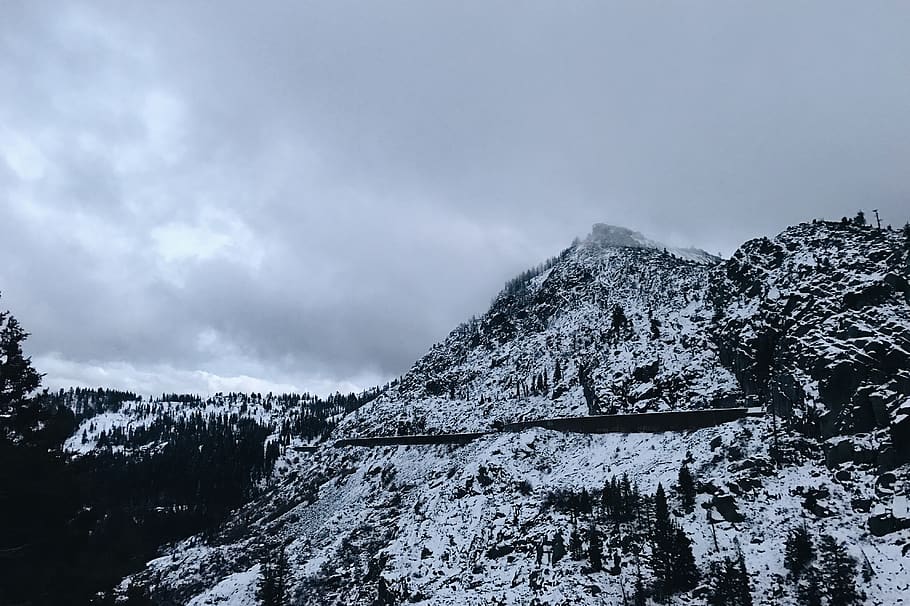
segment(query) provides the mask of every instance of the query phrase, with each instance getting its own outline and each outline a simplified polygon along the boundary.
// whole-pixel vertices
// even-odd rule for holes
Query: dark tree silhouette
[[[709,575],[709,588],[708,605],[713,606],[752,606],[752,600],[748,573],[746,569],[742,551],[738,550],[735,558],[725,557],[722,562],[712,562]]]
[[[682,505],[687,511],[691,511],[695,504],[695,499],[696,493],[694,480],[687,465],[684,462],[679,471],[677,487]]]
[[[822,535],[819,547],[819,553],[822,564],[822,574],[829,600],[833,604],[849,606],[860,602],[860,596],[855,584],[856,568],[856,562],[848,553],[845,546],[830,535]]]
[[[567,552],[563,536],[561,532],[557,531],[553,539],[552,546],[552,563],[555,564],[559,562],[565,556]]]
[[[692,550],[691,541],[670,515],[663,486],[659,483],[654,499],[654,511],[651,535],[652,553],[652,568],[656,581],[655,592],[660,598],[665,598],[678,592],[687,591],[695,587],[699,577]]]
[[[30,357],[24,355],[22,344],[29,335],[21,326],[16,318],[11,315],[9,311],[0,311],[0,431],[14,430],[28,435],[36,431],[38,422],[38,412],[34,402],[30,397],[40,386],[41,376],[32,366]]]
[[[801,606],[822,606],[822,599],[823,593],[820,582],[820,576],[818,571],[814,567],[810,567],[805,570],[801,580],[797,588],[797,603]]]
[[[595,525],[592,523],[588,532],[588,541],[589,545],[588,550],[588,557],[592,572],[593,571],[601,571],[603,568],[603,548],[599,534]]]
[[[811,538],[805,524],[801,524],[790,531],[785,541],[785,546],[784,563],[792,578],[798,581],[808,565],[814,557],[815,551]]]

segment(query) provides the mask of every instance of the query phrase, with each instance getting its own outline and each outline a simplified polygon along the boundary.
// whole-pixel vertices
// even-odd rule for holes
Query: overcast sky
[[[7,0],[0,5],[0,300],[33,334],[27,346],[48,385],[111,385],[140,391],[309,390],[319,393],[365,387],[400,374],[431,345],[469,315],[482,313],[504,280],[560,250],[599,221],[636,228],[657,240],[728,255],[746,238],[777,232],[790,223],[878,208],[885,223],[904,224],[910,214],[910,3],[896,2],[605,2],[344,2],[52,2]]]

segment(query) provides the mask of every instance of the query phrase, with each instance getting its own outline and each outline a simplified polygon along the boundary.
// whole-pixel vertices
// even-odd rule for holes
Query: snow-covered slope
[[[353,433],[393,433],[399,425],[415,427],[419,431],[484,430],[499,422],[603,412],[625,412],[708,407],[735,401],[740,393],[734,376],[722,366],[708,331],[713,311],[707,296],[709,274],[718,260],[700,251],[690,251],[685,259],[629,230],[598,224],[587,238],[568,249],[526,279],[511,282],[483,316],[462,324],[414,365],[397,386],[342,424],[342,431]],[[585,396],[583,382],[588,384],[589,396]]]
[[[253,604],[262,560],[283,546],[289,560],[292,604],[621,604],[631,599],[639,575],[646,586],[652,579],[651,546],[643,539],[658,482],[667,490],[673,516],[690,539],[703,580],[714,561],[743,552],[755,604],[796,604],[797,587],[784,568],[784,535],[803,521],[812,536],[833,535],[859,564],[854,577],[868,604],[900,604],[910,589],[910,522],[905,511],[908,480],[906,421],[910,309],[907,296],[908,245],[897,232],[841,224],[815,223],[796,226],[774,238],[749,241],[726,263],[694,250],[682,255],[625,229],[601,226],[555,259],[511,282],[482,317],[463,324],[416,363],[397,385],[340,420],[333,437],[491,429],[499,422],[567,415],[713,407],[770,401],[777,414],[690,432],[590,435],[546,431],[495,432],[466,445],[323,448],[311,453],[285,452],[276,487],[243,508],[214,536],[193,538],[171,547],[132,579],[162,604]],[[625,475],[643,494],[635,522],[614,521],[599,503],[605,483]],[[608,569],[593,571],[585,559],[550,559],[554,536],[587,535],[594,524]],[[686,509],[675,487],[683,461],[696,477],[696,507]],[[558,494],[582,495],[594,495],[594,507],[574,513],[558,505]],[[677,604],[705,604],[705,582],[670,599]]]

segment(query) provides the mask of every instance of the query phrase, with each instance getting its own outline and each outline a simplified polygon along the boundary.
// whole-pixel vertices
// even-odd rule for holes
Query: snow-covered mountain
[[[784,564],[784,536],[803,522],[818,547],[822,536],[834,536],[856,563],[853,577],[867,604],[899,604],[910,588],[910,519],[907,510],[910,461],[910,242],[905,234],[847,223],[815,222],[792,227],[776,237],[748,241],[726,262],[698,250],[673,250],[623,228],[601,225],[559,255],[507,284],[483,316],[469,320],[432,348],[396,384],[338,420],[331,436],[314,452],[283,450],[272,488],[236,512],[218,532],[174,544],[123,585],[142,586],[156,603],[253,605],[264,565],[282,551],[287,559],[287,593],[294,604],[625,604],[646,596],[658,575],[656,549],[650,542],[660,483],[668,496],[672,519],[690,540],[701,582],[668,598],[672,604],[703,604],[717,587],[713,564],[742,554],[755,604],[794,604],[808,585],[790,580]],[[505,423],[552,417],[765,405],[774,413],[689,432],[591,435],[544,430],[495,431]],[[343,437],[490,431],[468,444],[333,448],[330,442]],[[695,479],[695,506],[688,504],[678,476],[684,463]],[[636,504],[626,518],[613,505],[617,489]],[[819,553],[814,568],[827,580],[836,566]],[[592,543],[601,545],[603,569],[593,564]],[[555,557],[563,541],[571,554]]]
[[[396,387],[344,424],[341,430],[362,433],[387,433],[400,423],[414,423],[423,430],[483,430],[495,423],[594,412],[626,412],[715,406],[734,402],[741,394],[734,375],[722,366],[709,332],[713,310],[708,294],[710,272],[719,260],[702,251],[687,250],[684,257],[627,229],[597,224],[589,236],[546,263],[510,282],[483,316],[464,323],[417,362]]]

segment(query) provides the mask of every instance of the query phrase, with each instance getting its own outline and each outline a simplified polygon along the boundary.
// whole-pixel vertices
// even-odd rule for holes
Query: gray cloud
[[[49,384],[106,382],[148,391],[246,386],[327,390],[375,382],[401,373],[427,347],[468,315],[481,312],[504,279],[564,247],[597,220],[626,225],[673,244],[728,254],[743,240],[801,220],[878,208],[887,223],[908,220],[910,136],[910,12],[904,3],[777,2],[732,6],[661,3],[274,3],[266,9],[246,3],[28,3],[6,6],[0,30],[0,284],[4,301],[34,334],[29,349],[47,365]]]

